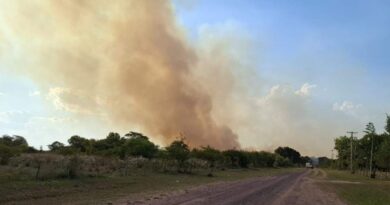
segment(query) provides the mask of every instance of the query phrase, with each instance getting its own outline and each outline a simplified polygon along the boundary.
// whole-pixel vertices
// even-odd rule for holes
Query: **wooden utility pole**
[[[351,138],[350,147],[351,150],[350,155],[350,170],[352,174],[354,174],[353,163],[353,135],[358,133],[356,132],[351,131],[347,132],[347,133],[351,134]]]

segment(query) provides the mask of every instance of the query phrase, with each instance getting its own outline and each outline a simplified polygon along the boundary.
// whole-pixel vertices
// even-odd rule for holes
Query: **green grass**
[[[193,186],[221,181],[226,181],[237,180],[252,177],[267,176],[299,171],[300,169],[243,169],[219,171],[215,173],[215,177],[206,177],[205,173],[188,175],[184,174],[168,174],[145,171],[141,170],[133,172],[130,176],[124,177],[83,178],[72,180],[53,180],[45,181],[23,180],[22,179],[16,180],[9,177],[10,173],[2,173],[0,168],[0,203],[25,204],[84,204],[106,204],[121,198],[134,196],[142,194],[146,196],[151,193],[158,193],[183,189]]]
[[[326,181],[320,183],[322,187],[339,195],[339,197],[349,204],[352,205],[390,205],[390,181],[381,180],[377,179],[370,179],[366,177],[359,175],[355,174],[353,175],[346,171],[330,170],[325,170],[327,174]],[[358,182],[361,184],[345,183],[335,183],[330,181],[335,180],[350,182]]]

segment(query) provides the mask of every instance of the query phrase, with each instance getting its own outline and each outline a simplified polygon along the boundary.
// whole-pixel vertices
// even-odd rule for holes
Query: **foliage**
[[[279,154],[279,155],[288,159],[293,163],[296,164],[300,164],[301,162],[301,156],[299,152],[289,147],[278,147],[275,151],[275,153]]]
[[[277,154],[268,152],[260,151],[229,150],[221,151],[209,146],[196,148],[191,151],[189,146],[185,143],[183,139],[174,141],[168,146],[161,149],[141,133],[135,132],[130,132],[122,136],[114,132],[110,132],[105,139],[89,139],[76,135],[70,137],[67,145],[59,141],[55,141],[48,145],[49,151],[37,151],[34,147],[29,147],[26,140],[20,136],[10,136],[6,135],[0,138],[0,160],[1,164],[10,164],[7,166],[17,167],[30,170],[29,177],[39,180],[58,178],[74,178],[82,176],[98,176],[104,174],[116,174],[128,176],[136,169],[144,169],[157,171],[170,172],[190,173],[202,171],[207,171],[208,175],[212,176],[217,169],[225,170],[227,168],[251,168],[292,166],[290,160]]]
[[[8,146],[1,144],[0,145],[0,165],[4,165],[8,164],[9,159],[16,154],[15,153],[9,146]]]
[[[81,152],[86,152],[90,146],[90,144],[89,140],[76,135],[74,136],[72,136],[68,141],[68,142],[70,145],[72,147]]]
[[[210,169],[208,176],[212,176],[213,175],[212,173],[214,169],[216,166],[217,161],[223,159],[223,157],[220,151],[213,148],[209,146],[205,147],[202,147],[200,150],[196,149],[193,150],[193,155],[197,158],[207,161],[208,163],[209,171]]]
[[[130,136],[130,139],[127,140],[124,146],[124,152],[127,157],[127,155],[136,156],[141,156],[149,159],[155,157],[156,153],[157,155],[158,148],[156,145],[149,141],[149,139],[145,136],[140,136],[134,135],[136,136]]]
[[[53,142],[52,144],[48,145],[49,150],[55,152],[55,151],[59,151],[65,147],[66,146],[62,143],[57,141]]]
[[[390,117],[387,113],[386,117],[386,121],[385,130],[389,136],[390,134]]]
[[[365,170],[370,170],[371,155],[372,153],[372,163],[373,177],[376,170],[390,170],[390,137],[389,133],[390,129],[390,118],[387,114],[386,119],[385,133],[381,134],[377,134],[374,124],[370,121],[366,126],[364,133],[365,133],[363,137],[359,139],[355,138],[352,139],[353,162],[353,166],[358,169]],[[337,161],[338,168],[343,169],[347,169],[350,165],[351,149],[351,138],[344,136],[335,139],[335,149],[338,152]]]
[[[188,145],[184,143],[185,142],[181,139],[182,140],[177,140],[172,142],[166,149],[168,153],[169,157],[177,161],[178,163],[178,171],[180,172],[183,167],[184,167],[185,163],[185,162],[188,158],[189,160],[190,152]]]
[[[291,166],[292,162],[287,158],[283,157],[279,155],[276,155],[275,160],[273,166],[274,167],[284,167]]]
[[[4,165],[8,163],[9,159],[14,156],[16,156],[23,152],[28,152],[30,149],[27,142],[23,137],[15,135],[14,136],[4,135],[0,138],[0,165]]]
[[[388,171],[390,168],[390,136],[385,134],[384,141],[380,146],[377,153],[377,162],[378,166],[386,168]]]
[[[335,149],[338,153],[338,167],[341,169],[345,169],[349,166],[350,152],[350,140],[349,138],[345,136],[341,136],[341,137],[335,139]]]
[[[236,168],[240,167],[247,168],[249,165],[249,161],[247,153],[243,151],[235,150],[227,150],[223,152],[223,154],[230,162],[230,164],[232,168]]]

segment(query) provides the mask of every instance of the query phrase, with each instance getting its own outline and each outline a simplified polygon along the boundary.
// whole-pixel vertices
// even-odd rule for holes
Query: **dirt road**
[[[261,204],[273,205],[340,205],[344,204],[334,194],[325,192],[321,190],[315,185],[314,180],[308,177],[309,171],[287,174],[283,175],[268,177],[255,178],[234,182],[218,184],[200,187],[191,190],[187,190],[185,193],[170,195],[169,194],[162,197],[155,197],[151,200],[143,201],[127,202],[127,204],[140,204],[163,205],[196,205],[200,204],[215,205],[263,205]]]

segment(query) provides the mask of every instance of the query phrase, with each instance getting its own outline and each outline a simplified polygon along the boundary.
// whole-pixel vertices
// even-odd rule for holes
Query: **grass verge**
[[[181,174],[169,174],[150,172],[143,170],[134,171],[131,175],[124,177],[83,178],[72,180],[57,180],[43,181],[21,180],[8,180],[6,176],[10,173],[0,173],[0,203],[19,204],[109,204],[117,199],[134,195],[152,193],[158,191],[168,192],[204,184],[222,181],[229,181],[242,179],[251,177],[270,176],[300,171],[301,169],[292,168],[286,169],[274,169],[268,168],[266,169],[242,169],[219,171],[215,173],[215,177],[208,177],[203,173],[189,175]]]
[[[324,170],[326,173],[326,178],[319,182],[320,186],[326,190],[334,192],[343,200],[347,203],[351,205],[390,205],[390,181],[386,181],[377,179],[370,179],[366,177],[359,175],[355,174],[353,175],[346,171],[332,170]]]

